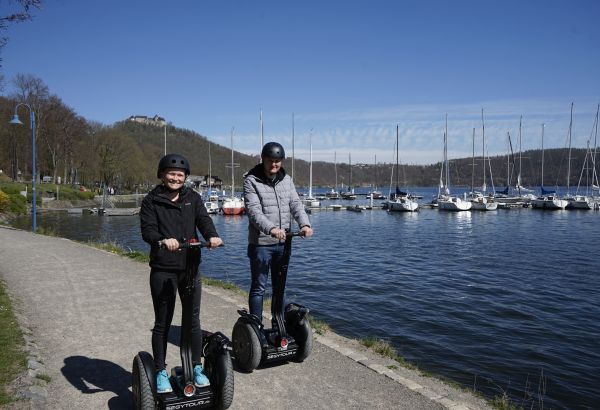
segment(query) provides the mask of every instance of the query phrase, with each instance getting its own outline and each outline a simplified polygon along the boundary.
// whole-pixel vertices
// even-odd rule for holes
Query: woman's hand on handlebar
[[[208,242],[210,246],[208,247],[212,248],[216,248],[224,244],[221,238],[217,237],[212,237],[210,238],[209,238]]]
[[[177,240],[173,238],[168,238],[170,239],[165,239],[161,241],[160,242],[161,246],[172,252],[177,251],[179,250],[180,244]]]

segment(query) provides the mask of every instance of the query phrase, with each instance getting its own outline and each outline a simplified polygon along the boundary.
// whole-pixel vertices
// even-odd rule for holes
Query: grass
[[[149,256],[146,252],[135,251],[130,249],[126,249],[122,246],[115,242],[101,242],[90,241],[86,242],[81,242],[98,249],[104,250],[108,252],[114,253],[118,255],[127,257],[140,262],[149,262]]]
[[[26,355],[23,349],[24,341],[22,333],[14,315],[11,302],[6,292],[4,283],[0,280],[0,368],[3,370],[0,373],[0,405],[6,404],[14,401],[17,399],[7,392],[7,387],[13,380],[13,379],[25,369],[26,361]]]
[[[385,357],[387,357],[399,363],[399,365],[405,368],[413,370],[419,370],[416,366],[408,362],[401,356],[397,352],[391,345],[389,342],[384,340],[373,337],[366,337],[368,338],[361,339],[360,343],[366,347]]]

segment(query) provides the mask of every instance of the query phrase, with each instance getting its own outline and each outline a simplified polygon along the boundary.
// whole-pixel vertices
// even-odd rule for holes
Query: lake
[[[451,213],[428,209],[415,213],[390,213],[380,210],[357,212],[314,211],[310,216],[315,232],[314,238],[295,240],[287,286],[288,298],[309,306],[314,317],[328,323],[334,331],[352,338],[376,337],[388,341],[401,356],[421,369],[448,378],[491,397],[507,394],[523,408],[600,408],[600,268],[600,213],[596,211],[546,211],[518,208],[491,212]],[[130,249],[147,251],[148,247],[140,238],[138,217],[109,217],[60,213],[46,213],[38,215],[38,224],[51,229],[61,236],[79,240],[114,241]],[[227,246],[203,260],[202,269],[204,275],[234,283],[246,290],[250,287],[247,254],[247,218],[216,215],[212,218]],[[430,188],[416,188],[409,191],[424,196],[423,203],[428,202],[437,190]],[[22,218],[17,222],[24,230],[29,228],[29,218]],[[341,204],[367,203],[364,199]]]

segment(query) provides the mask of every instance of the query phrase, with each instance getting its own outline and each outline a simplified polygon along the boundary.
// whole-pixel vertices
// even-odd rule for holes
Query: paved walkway
[[[40,357],[51,380],[46,389],[46,399],[33,406],[51,409],[83,408],[88,409],[127,409],[131,407],[131,365],[134,355],[140,350],[151,351],[150,340],[153,314],[148,281],[149,267],[144,264],[64,239],[33,234],[29,232],[0,227],[0,278],[6,282],[23,326],[31,331],[29,343]],[[235,372],[235,395],[232,409],[302,408],[302,409],[478,409],[488,407],[482,400],[447,386],[437,380],[420,376],[415,372],[400,368],[390,369],[391,362],[368,351],[353,341],[329,332],[317,336],[312,355],[303,363],[295,363],[256,370],[252,373]],[[201,313],[201,326],[210,331],[222,330],[229,337],[237,315],[236,310],[245,303],[242,297],[223,289],[204,286]],[[171,365],[180,361],[176,337],[171,337],[167,360]],[[175,313],[174,330],[179,330],[180,310]],[[204,258],[219,257],[217,250],[204,253]]]

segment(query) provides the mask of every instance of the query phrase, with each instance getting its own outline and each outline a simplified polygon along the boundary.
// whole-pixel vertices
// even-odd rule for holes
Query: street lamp
[[[32,231],[36,232],[37,225],[36,214],[36,155],[35,140],[36,142],[35,133],[35,115],[33,110],[29,104],[25,103],[18,103],[15,107],[15,112],[10,124],[23,125],[19,118],[17,111],[20,106],[24,106],[29,109],[30,117],[30,124],[32,135]]]

